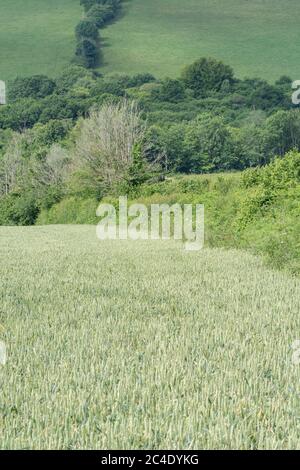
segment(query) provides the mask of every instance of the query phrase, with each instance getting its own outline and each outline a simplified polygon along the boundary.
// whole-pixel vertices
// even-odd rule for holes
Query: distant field
[[[179,242],[100,242],[96,237],[94,227],[80,226],[25,227],[0,228],[0,340],[5,342],[8,352],[7,364],[0,367],[1,402],[0,407],[0,449],[31,448],[165,449],[234,448],[299,448],[299,399],[300,367],[292,363],[292,344],[300,335],[300,280],[285,274],[266,269],[260,260],[240,251],[208,249],[198,252],[185,252]]]
[[[101,32],[103,40],[103,71],[108,72],[138,73],[147,71],[159,76],[177,76],[183,66],[202,56],[214,56],[232,65],[239,76],[258,76],[273,80],[284,74],[289,74],[295,79],[300,79],[300,38],[299,29],[300,1],[293,0],[220,0],[125,0],[121,17]],[[57,75],[64,66],[69,63],[75,49],[74,28],[83,13],[79,0],[0,0],[0,79],[8,80],[18,75],[29,75],[37,73],[45,73],[51,76]]]
[[[74,29],[82,13],[82,9],[79,0],[0,0],[0,79],[4,80],[11,79],[18,75],[22,76],[43,73],[53,76],[57,75],[63,67],[69,63],[74,53],[75,46]]]
[[[272,81],[284,74],[288,74],[294,79],[300,79],[300,32],[299,28],[300,0],[157,0],[130,0],[126,2],[125,15],[103,32],[104,40],[106,45],[104,57],[106,71],[113,72],[135,73],[148,71],[158,76],[177,76],[183,66],[202,56],[212,56],[223,60],[234,67],[239,76],[255,76],[264,77]]]

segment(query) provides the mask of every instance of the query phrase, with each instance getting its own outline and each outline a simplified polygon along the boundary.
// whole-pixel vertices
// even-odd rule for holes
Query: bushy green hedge
[[[74,197],[70,197],[63,200],[48,210],[43,209],[37,219],[36,225],[59,224],[96,224],[98,220],[96,216],[96,212],[98,204],[96,200],[91,198],[87,199],[82,199]]]
[[[83,5],[86,14],[85,18],[80,21],[76,27],[75,33],[76,33],[77,44],[75,57],[77,63],[87,68],[94,68],[99,64],[100,58],[100,47],[101,49],[99,30],[103,27],[116,16],[121,0],[82,0],[79,2]]]
[[[0,226],[12,226],[16,225],[20,226],[27,225],[31,225],[35,224],[37,217],[39,213],[39,208],[34,196],[31,192],[26,193],[21,196],[16,194],[10,194],[4,197],[0,198]]]

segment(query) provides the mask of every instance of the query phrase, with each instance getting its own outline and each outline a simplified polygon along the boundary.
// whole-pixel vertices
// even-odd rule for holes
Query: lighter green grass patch
[[[272,81],[284,74],[288,74],[294,79],[300,79],[300,66],[299,62],[300,52],[299,29],[300,4],[298,0],[177,0],[131,0],[125,2],[123,17],[103,31],[105,71],[130,73],[150,72],[158,76],[177,76],[182,67],[203,56],[212,56],[222,60],[234,67],[239,77],[248,76],[263,77]]]
[[[82,14],[82,9],[79,0],[0,0],[0,16],[1,20],[0,37],[0,80],[12,79],[18,76],[26,76],[36,74],[46,74],[52,77],[57,76],[65,66],[69,64],[74,54],[75,48],[75,36],[74,29]]]

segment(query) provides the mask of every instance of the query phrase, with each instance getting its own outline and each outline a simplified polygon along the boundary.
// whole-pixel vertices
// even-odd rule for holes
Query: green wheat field
[[[293,364],[291,346],[300,333],[300,280],[283,273],[270,270],[264,266],[261,260],[241,251],[207,249],[197,252],[185,252],[179,242],[169,241],[144,242],[118,241],[99,242],[92,226],[0,227],[0,340],[7,344],[8,356],[6,366],[0,366],[1,406],[0,440],[2,449],[90,449],[208,449],[299,448],[300,422],[300,366]]]

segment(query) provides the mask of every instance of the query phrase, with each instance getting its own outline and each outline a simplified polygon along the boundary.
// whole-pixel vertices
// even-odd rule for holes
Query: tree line
[[[85,13],[85,17],[77,24],[75,31],[77,43],[75,57],[75,62],[87,68],[93,68],[99,65],[101,44],[99,30],[104,27],[107,23],[115,18],[120,7],[121,0],[80,0],[81,5],[83,5]]]
[[[150,74],[104,76],[97,72],[77,65],[70,66],[56,79],[40,76],[19,78],[8,84],[8,105],[0,107],[0,215],[0,223],[32,224],[42,209],[51,207],[66,196],[91,197],[98,200],[106,194],[131,191],[144,181],[163,178],[165,174],[183,173],[190,174],[241,170],[264,165],[294,149],[300,150],[300,110],[291,103],[291,78],[282,76],[274,85],[259,79],[237,79],[230,67],[216,60],[204,58],[185,68],[179,78],[158,80]]]

